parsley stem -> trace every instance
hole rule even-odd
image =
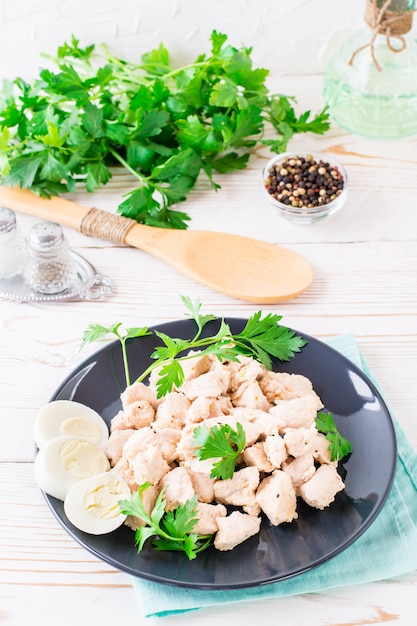
[[[140,180],[142,184],[146,184],[146,177],[140,174],[138,171],[134,170],[122,156],[110,146],[108,146],[108,149],[111,154],[118,160],[121,165],[135,177]]]
[[[128,362],[126,344],[126,340],[125,338],[121,338],[122,355],[123,359],[124,368],[126,381],[126,386],[130,386],[131,383]]]
[[[211,62],[206,60],[207,61],[197,62],[193,63],[174,70],[161,76],[161,79],[165,80],[174,77],[178,74],[190,69],[195,69],[201,67],[208,66]],[[211,63],[212,65],[215,63]]]
[[[130,376],[128,360],[127,354],[126,343],[127,337],[122,336],[119,332],[120,323],[119,325],[115,327],[114,333],[118,338],[120,342],[122,351],[122,356],[124,368],[126,382],[126,386],[130,386]]]

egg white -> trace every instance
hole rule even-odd
[[[110,468],[110,464],[104,450],[92,442],[82,438],[67,436],[65,437],[58,437],[47,442],[38,452],[35,458],[34,465],[35,477],[41,489],[48,494],[60,500],[64,500],[67,493],[71,486],[80,480],[100,473],[107,472]]]
[[[107,425],[98,413],[89,407],[81,403],[67,400],[55,400],[41,407],[35,419],[33,430],[34,439],[39,448],[43,447],[47,442],[57,437],[64,436],[73,436],[82,437],[90,440],[99,445],[104,445],[109,436],[109,433]]]
[[[130,490],[126,483],[113,472],[109,471],[77,482],[69,489],[64,502],[64,511],[69,521],[78,529],[89,534],[97,535],[106,534],[113,531],[123,524],[127,516],[121,513],[118,502],[125,499],[130,500]]]

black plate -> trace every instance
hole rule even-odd
[[[351,441],[354,451],[339,467],[347,488],[337,495],[335,503],[323,511],[312,509],[300,501],[298,506],[299,518],[293,522],[275,527],[263,520],[260,533],[229,552],[220,552],[211,547],[192,561],[179,552],[156,552],[148,542],[139,556],[134,546],[134,533],[125,526],[108,535],[94,536],[83,533],[71,525],[64,514],[62,501],[45,496],[57,519],[75,540],[96,556],[115,567],[132,575],[154,581],[178,586],[203,589],[226,589],[261,585],[286,579],[311,569],[340,553],[359,537],[375,519],[387,498],[394,478],[397,454],[395,432],[389,412],[378,391],[361,370],[328,345],[296,331],[309,342],[289,363],[274,363],[275,370],[302,374],[309,377],[327,410],[331,411],[341,433]],[[124,388],[124,375],[120,344],[117,340],[94,354],[69,375],[50,400],[68,399],[86,404],[100,413],[108,425],[121,406],[119,397]],[[151,363],[150,354],[160,341],[153,335],[128,342],[128,355],[132,380]],[[195,324],[190,319],[157,325],[153,328],[175,337],[189,338],[195,334]],[[235,333],[243,329],[246,319],[226,319]],[[219,322],[210,322],[204,330],[206,336],[215,333]]]

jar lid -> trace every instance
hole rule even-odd
[[[64,237],[62,227],[58,224],[53,222],[46,221],[35,224],[30,230],[28,236],[28,246],[35,251],[50,252],[61,246],[64,241]]]
[[[10,209],[4,207],[0,207],[0,233],[8,233],[12,231],[16,228],[16,216],[14,211]]]

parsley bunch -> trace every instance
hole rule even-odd
[[[140,64],[136,65],[113,55],[102,45],[99,54],[93,44],[82,49],[75,37],[58,48],[54,61],[58,70],[41,69],[38,78],[28,82],[20,78],[4,82],[0,98],[0,165],[1,185],[25,187],[44,197],[76,190],[77,183],[91,193],[111,179],[111,166],[122,166],[137,179],[137,186],[125,195],[118,208],[121,214],[148,225],[185,229],[190,218],[185,212],[171,208],[187,198],[202,170],[216,191],[220,186],[213,175],[245,168],[251,153],[259,142],[276,152],[283,152],[294,133],[309,131],[322,134],[330,127],[326,110],[311,119],[309,110],[297,117],[294,110],[295,99],[281,94],[270,94],[265,84],[268,69],[252,68],[251,48],[236,48],[228,44],[226,35],[213,31],[211,35],[211,51],[209,55],[201,54],[192,64],[176,69],[172,68],[168,51],[163,44],[142,56]],[[270,140],[262,138],[266,124],[275,128],[276,137]]]

